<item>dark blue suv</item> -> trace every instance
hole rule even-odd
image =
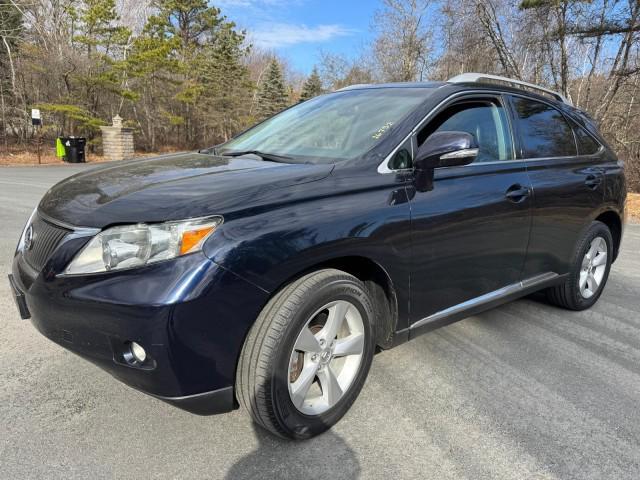
[[[306,439],[327,429],[342,417],[360,392],[376,350],[391,348],[425,332],[541,289],[554,304],[579,311],[597,302],[619,250],[623,227],[625,192],[623,167],[589,118],[560,95],[537,86],[488,75],[466,74],[446,82],[355,86],[301,103],[259,124],[222,145],[203,151],[105,165],[69,178],[48,191],[27,223],[16,252],[10,281],[21,313],[45,336],[94,363],[132,387],[196,414],[223,413],[243,404],[258,424],[281,436]]]

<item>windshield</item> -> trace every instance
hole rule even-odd
[[[283,157],[290,157],[292,161],[304,161],[314,163],[336,162],[355,158],[366,153],[380,141],[392,126],[400,121],[425,100],[426,92],[424,88],[383,88],[345,91],[317,97],[293,107],[269,119],[221,146],[218,152],[224,155],[242,152],[252,152],[276,155]]]

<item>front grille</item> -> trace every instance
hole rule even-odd
[[[24,257],[26,262],[33,268],[39,272],[42,270],[45,264],[61,241],[71,231],[46,221],[36,214],[31,224],[32,228],[31,242],[30,249],[25,246]]]

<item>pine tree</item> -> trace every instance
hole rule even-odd
[[[281,68],[276,59],[273,59],[269,66],[264,79],[259,87],[256,116],[261,120],[269,117],[279,112],[288,106],[288,96]]]
[[[318,68],[314,67],[311,74],[304,83],[300,97],[300,101],[308,100],[323,93],[322,83],[317,69]]]
[[[44,102],[36,104],[39,108],[57,118],[61,126],[60,130],[88,136],[91,149],[93,140],[101,125],[107,124],[101,116],[105,109],[112,106],[113,97],[107,98],[105,92],[118,94],[121,90],[122,71],[116,66],[131,33],[127,27],[117,25],[120,20],[116,6],[116,0],[82,0],[75,3],[70,20],[75,29],[71,38],[71,45],[75,50],[74,55],[83,56],[85,61],[68,75],[69,84],[81,94],[62,96],[55,103]]]
[[[203,47],[194,70],[197,74],[197,80],[204,88],[198,104],[199,112],[201,117],[199,122],[204,131],[215,132],[216,136],[226,141],[235,133],[245,128],[249,122],[247,105],[250,103],[253,90],[253,85],[249,77],[249,71],[247,67],[242,61],[243,56],[247,54],[247,47],[243,46],[245,37],[243,32],[236,32],[234,23],[223,23]]]
[[[164,131],[176,132],[185,147],[201,146],[206,137],[227,140],[233,133],[246,128],[248,121],[244,108],[250,96],[250,88],[247,68],[241,61],[246,52],[244,32],[237,30],[235,24],[222,15],[220,9],[209,5],[208,0],[154,0],[155,14],[150,17],[141,37],[136,41],[129,63],[138,78],[137,88],[142,94],[142,102],[147,110],[156,112],[153,119],[146,119],[145,136],[150,144],[154,145],[160,121],[164,123]]]

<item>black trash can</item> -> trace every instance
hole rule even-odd
[[[86,163],[85,154],[86,138],[80,137],[60,137],[65,149],[65,153],[64,160],[69,163]]]

